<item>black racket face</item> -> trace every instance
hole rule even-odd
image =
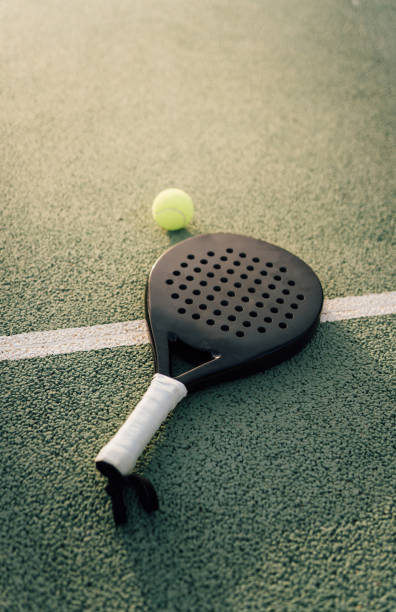
[[[212,357],[208,362],[177,377],[189,388],[217,379],[232,378],[252,370],[269,367],[290,356],[306,344],[318,322],[323,300],[323,294],[320,281],[310,267],[297,257],[283,249],[260,240],[233,234],[207,234],[188,239],[171,248],[160,257],[152,268],[147,287],[146,300],[147,317],[158,371],[170,376],[169,355],[169,341],[177,339],[195,349],[209,353]]]

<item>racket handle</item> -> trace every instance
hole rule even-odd
[[[155,433],[168,415],[187,394],[187,390],[184,384],[171,377],[156,373],[146,393],[130,415],[115,435],[101,450],[95,459],[96,463],[104,462],[116,468],[121,475],[126,476],[130,475],[140,455]]]

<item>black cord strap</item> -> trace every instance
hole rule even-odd
[[[130,487],[134,488],[142,506],[147,513],[151,513],[159,508],[158,498],[155,490],[152,484],[149,480],[134,473],[128,476],[122,476],[115,467],[105,462],[97,462],[96,466],[99,471],[108,478],[108,483],[105,490],[111,498],[113,515],[116,525],[125,524],[127,521],[127,513],[123,493],[125,488]]]

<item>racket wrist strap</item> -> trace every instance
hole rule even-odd
[[[148,389],[142,399],[112,439],[104,446],[95,459],[96,463],[104,462],[115,467],[122,476],[129,476],[133,471],[135,465],[141,453],[169,414],[175,407],[187,394],[187,390],[184,384],[171,377],[156,373]]]
[[[138,498],[143,508],[147,513],[151,513],[159,508],[158,498],[155,490],[151,482],[147,479],[137,474],[132,474],[128,476],[122,476],[116,468],[104,462],[97,462],[97,468],[102,474],[108,478],[108,483],[106,487],[106,491],[111,498],[113,515],[114,521],[116,525],[126,524],[127,520],[127,511],[124,499],[124,492],[126,488],[134,488]]]

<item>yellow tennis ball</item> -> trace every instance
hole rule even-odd
[[[185,227],[192,221],[194,210],[193,202],[189,195],[180,189],[170,188],[159,193],[154,200],[152,207],[152,212],[154,220],[163,228],[167,230],[177,230]]]

